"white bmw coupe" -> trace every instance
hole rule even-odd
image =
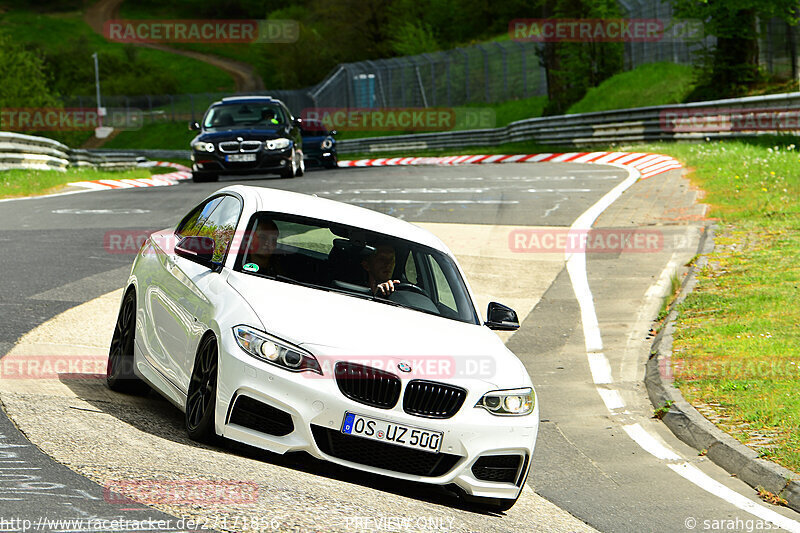
[[[516,502],[527,477],[538,431],[539,413],[535,392],[525,367],[492,330],[518,329],[517,315],[507,307],[491,302],[484,323],[463,273],[449,249],[434,235],[412,224],[373,211],[317,197],[271,189],[236,185],[219,190],[196,206],[175,227],[151,234],[137,254],[123,297],[109,353],[107,383],[112,390],[134,392],[153,388],[185,412],[186,430],[192,439],[210,441],[220,436],[278,453],[305,451],[315,457],[360,470],[419,482],[451,486],[467,501],[492,510],[507,510]]]

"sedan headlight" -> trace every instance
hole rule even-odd
[[[233,328],[234,335],[239,346],[250,355],[258,359],[294,372],[311,371],[322,374],[319,363],[313,355],[303,349],[249,327],[240,325]]]
[[[330,149],[333,145],[333,139],[329,137],[322,141],[321,146],[322,149]]]
[[[282,150],[287,148],[291,146],[292,142],[290,139],[284,138],[279,138],[271,140],[265,142],[267,150]]]
[[[200,142],[195,142],[192,146],[194,150],[202,152],[214,152],[215,148],[213,143],[198,141]]]
[[[533,410],[535,405],[535,396],[532,388],[520,388],[522,389],[502,390],[492,391],[484,395],[476,405],[475,407],[481,407],[498,416],[521,416],[530,414]]]

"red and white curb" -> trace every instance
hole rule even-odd
[[[156,161],[141,166],[154,166],[174,168],[177,171],[164,174],[153,175],[149,178],[114,180],[94,180],[69,183],[68,185],[94,190],[115,189],[143,187],[171,186],[176,184],[180,181],[191,178],[191,169],[183,165],[177,163]]]
[[[680,162],[669,156],[661,154],[621,152],[574,152],[572,153],[550,153],[503,155],[469,155],[453,156],[385,158],[339,161],[339,167],[401,166],[406,165],[449,165],[472,164],[505,163],[562,162],[601,164],[612,164],[631,167],[639,171],[641,178],[647,178],[682,166]]]

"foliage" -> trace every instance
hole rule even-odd
[[[544,110],[546,115],[562,114],[574,103],[580,100],[590,87],[594,87],[623,69],[624,48],[622,43],[612,42],[562,42],[546,42],[540,54],[542,62],[546,70],[549,102],[548,107]],[[539,6],[543,18],[568,19],[605,19],[622,18],[618,3],[614,0],[539,0]]]
[[[787,24],[796,25],[798,21],[798,6],[794,0],[726,0],[725,2],[704,0],[671,0],[674,7],[676,16],[704,21],[705,34],[716,37],[716,45],[711,52],[700,57],[698,87],[691,99],[701,99],[737,96],[746,93],[747,87],[763,80],[758,68],[758,39],[760,34],[757,22],[774,17],[784,20]]]

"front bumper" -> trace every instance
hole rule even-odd
[[[307,165],[312,166],[318,166],[329,167],[335,165],[337,161],[337,155],[335,150],[329,150],[321,151],[317,150],[315,151],[304,151],[304,159]]]
[[[233,162],[225,161],[225,155],[217,152],[204,152],[192,151],[192,170],[197,173],[220,174],[243,174],[266,173],[277,173],[291,166],[292,152],[291,147],[284,150],[267,151],[262,149],[254,153],[257,160],[248,162]]]
[[[220,348],[220,361],[216,413],[216,431],[225,437],[277,453],[304,451],[318,458],[360,470],[413,481],[442,485],[455,484],[470,496],[511,499],[516,498],[527,475],[538,431],[539,409],[537,404],[533,413],[522,417],[502,417],[493,415],[481,408],[472,407],[486,390],[471,390],[458,414],[448,419],[433,419],[410,415],[402,411],[402,399],[394,409],[378,409],[346,398],[340,391],[332,375],[320,376],[311,372],[293,373],[257,360],[244,353],[230,334],[224,336]],[[345,459],[324,452],[330,447],[320,440],[326,434],[342,439],[355,439],[363,444],[364,439],[339,433],[346,411],[403,424],[443,432],[440,456],[446,454],[445,462],[450,461],[444,472],[439,467],[432,476],[411,474]],[[240,394],[290,414],[294,430],[283,436],[275,436],[230,422],[232,403]],[[476,477],[472,467],[478,459],[488,455],[517,455],[521,457],[519,471],[512,482],[489,481]],[[399,446],[369,440],[382,448],[381,453],[392,455]]]

